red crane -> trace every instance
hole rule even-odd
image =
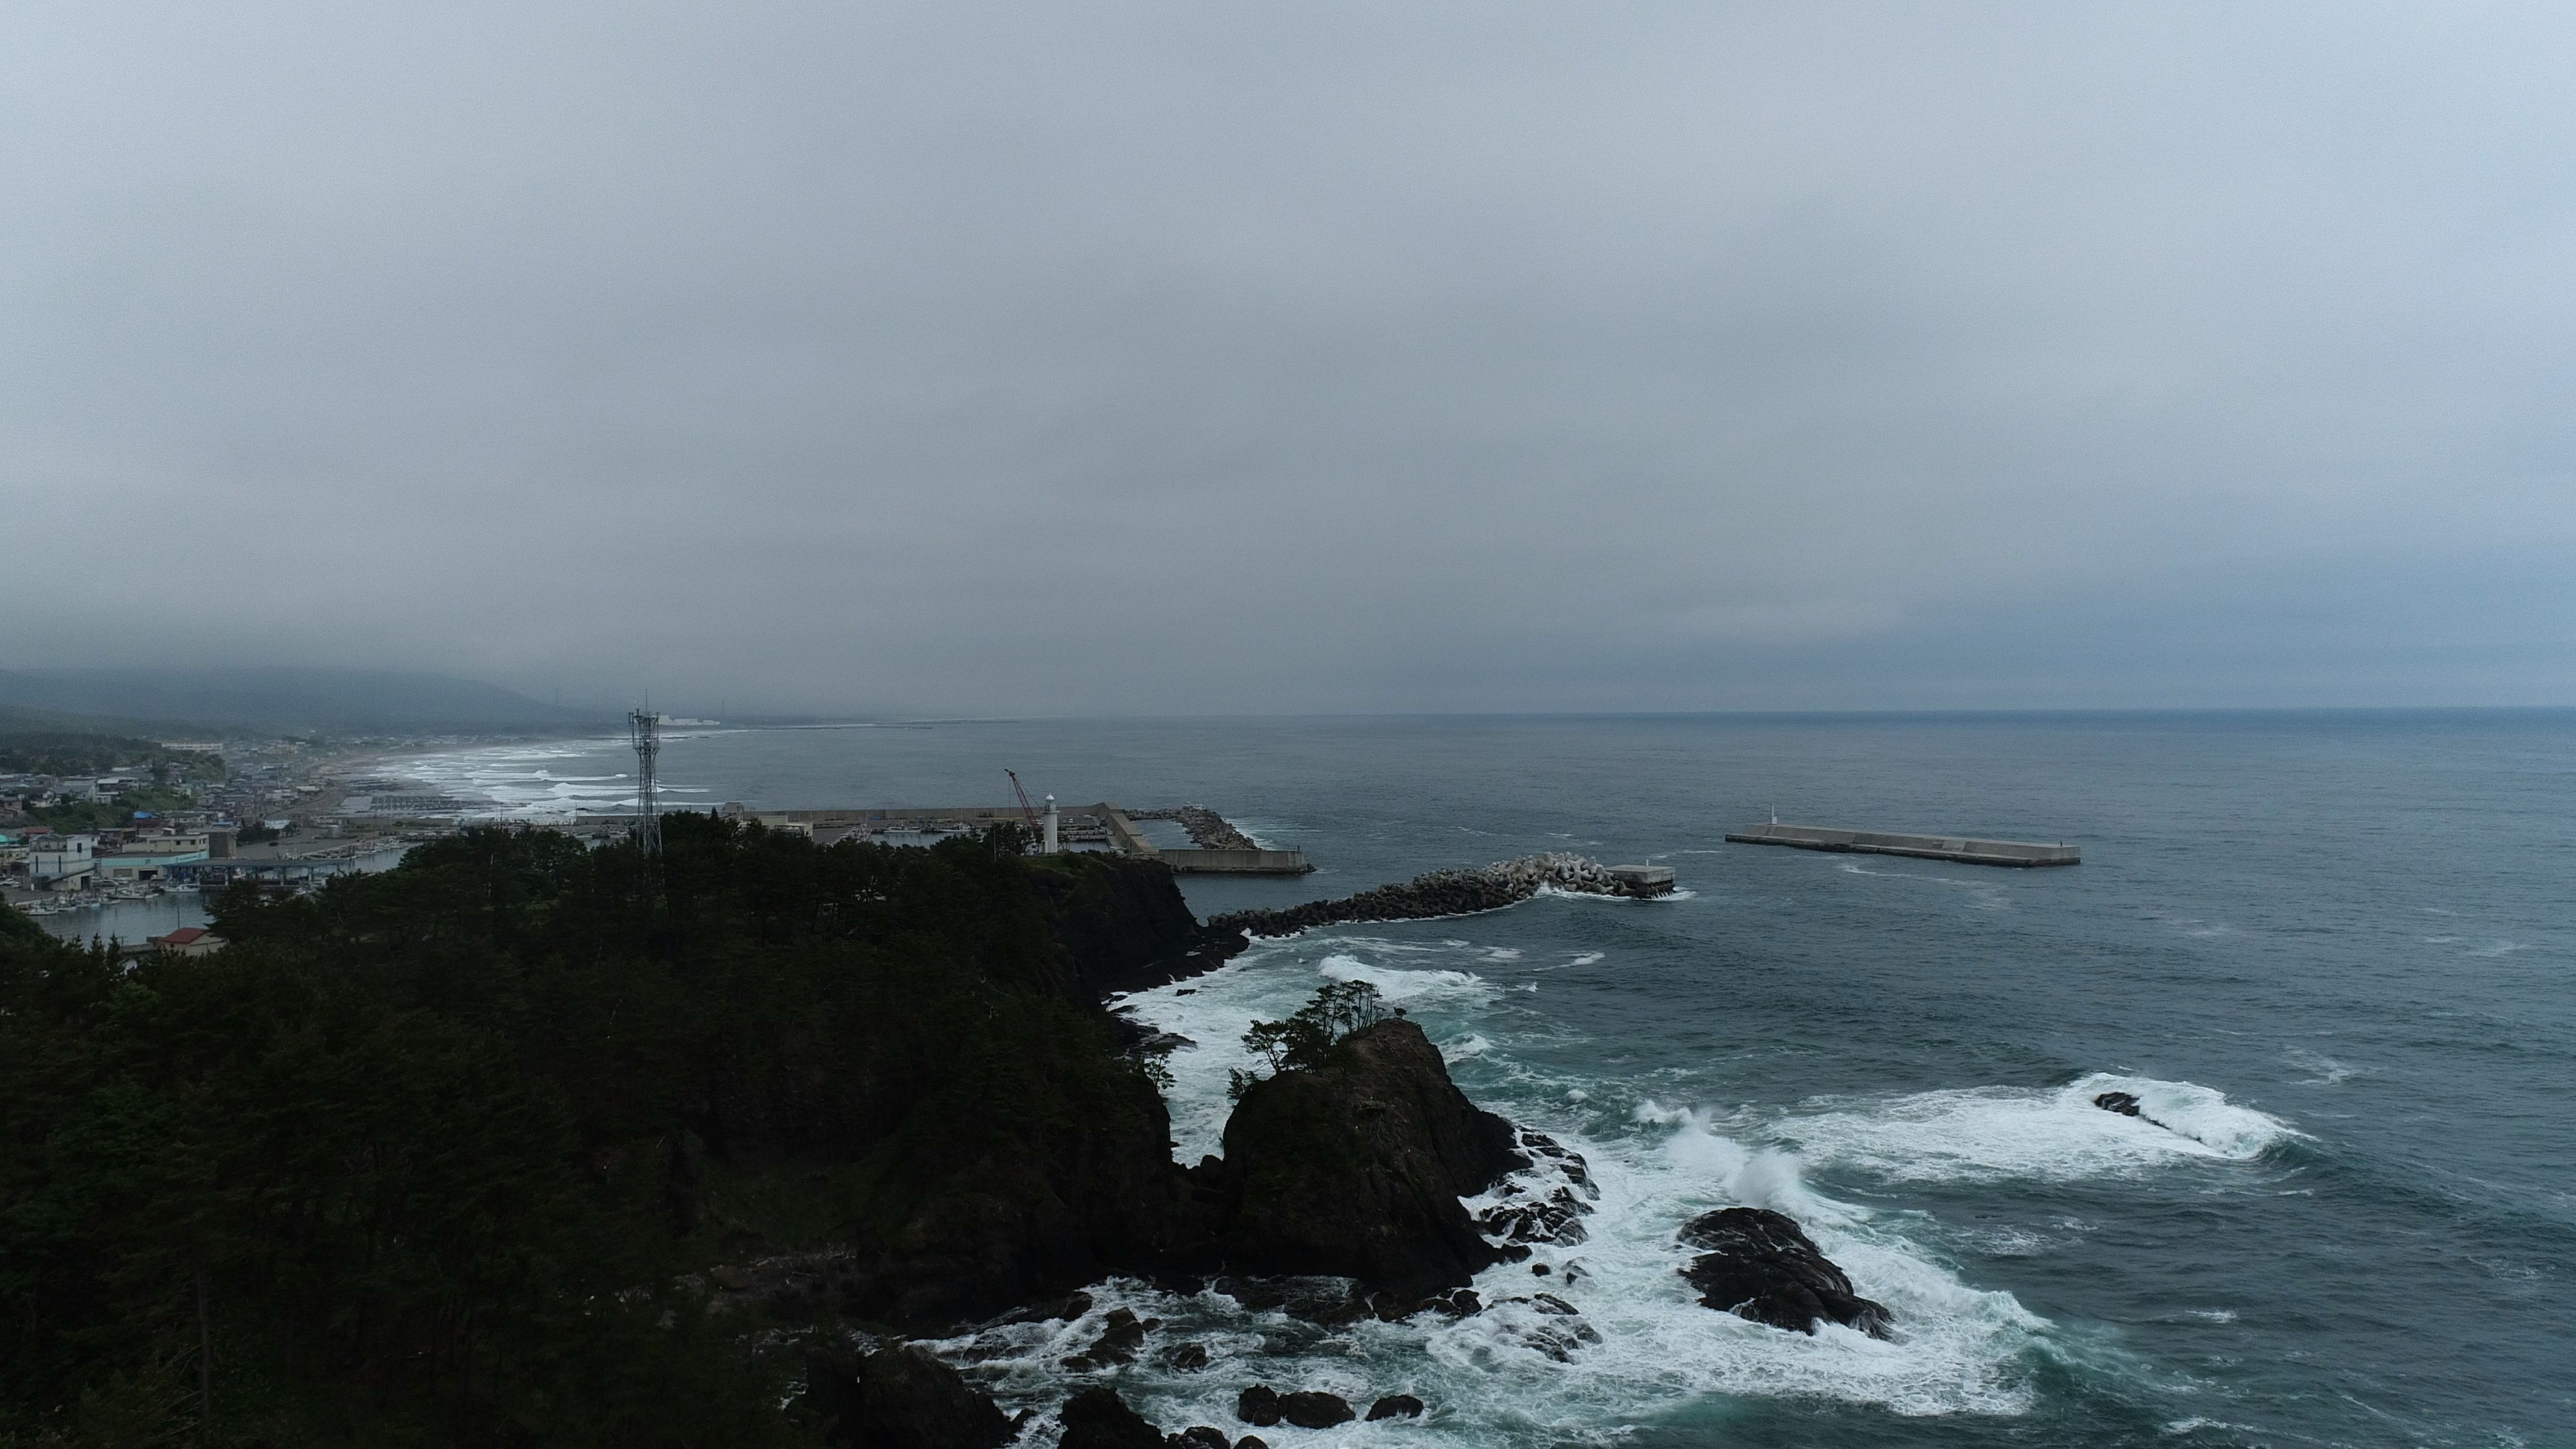
[[[1014,771],[1006,768],[1006,774],[1010,779],[1026,824],[1033,834],[1042,830],[1040,818]]]

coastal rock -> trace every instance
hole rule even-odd
[[[1371,1304],[1353,1291],[1347,1281],[1329,1277],[1224,1277],[1215,1281],[1215,1290],[1234,1299],[1243,1309],[1253,1312],[1278,1311],[1322,1327],[1343,1327],[1372,1315]]]
[[[1094,1104],[1081,1115],[1033,1120],[965,1152],[927,1142],[908,1144],[922,1155],[924,1171],[882,1174],[887,1212],[864,1226],[836,1296],[842,1313],[918,1331],[942,1331],[1090,1283],[1112,1271],[1151,1272],[1169,1263],[1209,1258],[1215,1250],[1205,1211],[1192,1204],[1189,1181],[1170,1159],[1168,1111],[1150,1082],[1141,1077],[1090,1082]]]
[[[996,1449],[1010,1439],[1012,1425],[990,1398],[972,1388],[957,1371],[920,1348],[907,1345],[883,1348],[862,1358],[838,1354],[809,1354],[807,1365],[807,1399],[825,1421],[825,1443],[850,1449]]]
[[[1547,1199],[1507,1201],[1487,1209],[1476,1218],[1479,1229],[1489,1237],[1508,1242],[1536,1242],[1576,1244],[1586,1241],[1588,1232],[1579,1219],[1591,1209],[1577,1200],[1569,1188],[1559,1187]]]
[[[1055,939],[1066,993],[1091,1001],[1182,980],[1221,965],[1245,945],[1239,934],[1200,923],[1189,908],[1170,869],[1160,863],[1090,851],[1026,858],[1024,865],[1047,930]]]
[[[1222,1431],[1211,1426],[1199,1425],[1185,1430],[1169,1439],[1170,1449],[1231,1449],[1230,1441]]]
[[[1279,1396],[1279,1406],[1282,1419],[1293,1426],[1311,1429],[1329,1428],[1351,1421],[1357,1416],[1348,1403],[1338,1395],[1320,1391],[1301,1391]]]
[[[1426,1410],[1423,1401],[1411,1394],[1398,1394],[1378,1398],[1365,1416],[1368,1423],[1395,1417],[1417,1418]]]
[[[1159,1429],[1129,1408],[1112,1388],[1096,1386],[1084,1389],[1067,1400],[1058,1416],[1064,1428],[1059,1449],[1166,1449],[1165,1437]]]
[[[2112,1091],[2097,1095],[2092,1102],[2096,1107],[2113,1113],[2139,1119],[2160,1128],[2167,1126],[2156,1119],[2145,1115],[2139,1098],[2131,1093],[2123,1091]]]
[[[1279,1423],[1282,1416],[1280,1397],[1274,1390],[1264,1385],[1256,1385],[1244,1389],[1238,1397],[1237,1414],[1240,1421],[1259,1427],[1271,1427]]]
[[[1210,1352],[1204,1344],[1196,1342],[1185,1342],[1166,1349],[1160,1356],[1160,1361],[1168,1368],[1182,1372],[1193,1372],[1206,1368],[1210,1361]]]
[[[1680,1272],[1700,1292],[1703,1305],[1785,1330],[1814,1334],[1819,1318],[1884,1338],[1890,1318],[1884,1306],[1857,1295],[1844,1271],[1829,1261],[1791,1218],[1771,1210],[1739,1207],[1702,1214],[1681,1231],[1682,1242],[1706,1250]]]
[[[1476,1108],[1451,1081],[1438,1052],[1414,1023],[1398,1018],[1364,1028],[1330,1047],[1316,1067],[1282,1072],[1250,1086],[1227,1123],[1220,1184],[1220,1240],[1229,1267],[1256,1272],[1335,1275],[1355,1279],[1364,1291],[1418,1298],[1465,1285],[1504,1255],[1478,1235],[1460,1197],[1480,1194],[1507,1173],[1525,1167],[1511,1123]]]
[[[1119,1308],[1105,1315],[1102,1333],[1082,1354],[1093,1366],[1132,1362],[1143,1343],[1148,1329],[1160,1321],[1141,1322],[1131,1310]]]
[[[1511,1297],[1498,1302],[1488,1322],[1502,1335],[1557,1362],[1570,1362],[1578,1350],[1604,1341],[1598,1331],[1592,1328],[1572,1305],[1552,1294],[1541,1293],[1528,1297]]]

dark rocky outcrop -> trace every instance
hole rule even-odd
[[[1325,1428],[1348,1422],[1357,1417],[1346,1400],[1328,1392],[1302,1391],[1281,1394],[1265,1385],[1255,1385],[1244,1390],[1238,1398],[1237,1415],[1243,1422],[1259,1427],[1270,1427],[1283,1422],[1302,1428]]]
[[[1526,1347],[1559,1362],[1570,1362],[1574,1354],[1583,1348],[1603,1342],[1601,1335],[1582,1319],[1576,1308],[1557,1296],[1543,1292],[1527,1297],[1509,1297],[1495,1304],[1497,1309],[1522,1308],[1528,1312],[1501,1314],[1497,1325],[1504,1334]]]
[[[2123,1091],[2110,1091],[2095,1096],[2092,1103],[2096,1107],[2113,1113],[2139,1119],[2155,1126],[2163,1127],[2167,1125],[2144,1114],[2140,1100],[2134,1094]]]
[[[1281,1395],[1278,1402],[1282,1419],[1293,1426],[1312,1429],[1328,1428],[1352,1421],[1357,1416],[1348,1403],[1338,1395],[1320,1391],[1301,1391]]]
[[[1192,1427],[1172,1437],[1169,1443],[1172,1449],[1231,1449],[1230,1442],[1222,1430],[1209,1426],[1201,1425]]]
[[[1204,1260],[1214,1251],[1204,1212],[1192,1203],[1188,1181],[1170,1159],[1168,1111],[1149,1081],[1138,1076],[1095,1082],[1093,1102],[1036,1104],[1045,1116],[990,1138],[904,1145],[914,1150],[885,1154],[888,1162],[939,1164],[945,1171],[883,1182],[878,1201],[894,1208],[859,1224],[845,1279],[835,1294],[842,1312],[914,1329],[946,1328],[1088,1284],[1113,1271],[1149,1273],[1169,1262]]]
[[[1857,1295],[1845,1273],[1825,1257],[1792,1218],[1766,1209],[1735,1207],[1702,1214],[1681,1231],[1683,1243],[1705,1250],[1681,1272],[1700,1292],[1703,1305],[1785,1330],[1813,1334],[1820,1319],[1885,1338],[1890,1315],[1882,1305]]]
[[[808,1355],[807,1400],[824,1421],[824,1442],[849,1449],[996,1449],[1010,1439],[1012,1426],[990,1398],[972,1388],[957,1371],[916,1346],[886,1346],[864,1357],[823,1353]]]
[[[1398,1394],[1378,1398],[1365,1416],[1368,1423],[1395,1417],[1417,1418],[1426,1410],[1423,1401],[1411,1394]]]
[[[1512,1124],[1474,1107],[1450,1080],[1439,1054],[1415,1023],[1398,1018],[1366,1027],[1329,1048],[1318,1065],[1264,1079],[1247,1089],[1225,1129],[1225,1157],[1211,1171],[1225,1263],[1237,1272],[1337,1275],[1356,1279],[1367,1292],[1410,1301],[1465,1284],[1503,1255],[1480,1236],[1459,1198],[1483,1192],[1505,1174],[1529,1164],[1517,1151]]]
[[[1113,1389],[1101,1385],[1084,1389],[1067,1400],[1058,1417],[1064,1427],[1060,1449],[1167,1449],[1163,1432],[1126,1405]]]
[[[1201,924],[1188,907],[1169,868],[1159,862],[1090,852],[1030,858],[1025,866],[1048,930],[1058,943],[1070,989],[1089,1000],[1159,986],[1213,969],[1241,950],[1245,943],[1240,933]]]
[[[1280,1397],[1276,1391],[1264,1385],[1254,1385],[1243,1390],[1238,1398],[1237,1417],[1243,1422],[1259,1427],[1270,1427],[1279,1423],[1282,1416]]]
[[[1083,1353],[1090,1366],[1132,1362],[1143,1344],[1149,1328],[1159,1325],[1159,1320],[1140,1321],[1130,1309],[1118,1308],[1105,1315],[1102,1332]]]

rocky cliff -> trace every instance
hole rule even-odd
[[[1462,1286],[1504,1255],[1481,1237],[1461,1201],[1528,1163],[1516,1149],[1512,1124],[1476,1108],[1450,1080],[1438,1052],[1413,1022],[1392,1019],[1361,1030],[1329,1048],[1318,1066],[1269,1077],[1248,1089],[1226,1127],[1222,1163],[1202,1172],[1217,1179],[1217,1232],[1227,1268],[1236,1272],[1343,1275],[1400,1301]]]
[[[1158,862],[1090,852],[1069,852],[1053,856],[1029,858],[1023,863],[1049,930],[1058,944],[1069,987],[1088,1001],[1156,986],[1211,970],[1245,947],[1242,933],[1202,925],[1189,909],[1169,868]]]

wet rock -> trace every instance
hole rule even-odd
[[[834,1353],[810,1354],[807,1361],[807,1400],[824,1421],[825,1443],[853,1449],[996,1449],[1010,1439],[1013,1426],[989,1397],[973,1389],[956,1370],[920,1348],[907,1345],[882,1348],[862,1358]]]
[[[1238,1398],[1237,1415],[1240,1421],[1259,1427],[1269,1427],[1278,1424],[1282,1418],[1281,1398],[1275,1391],[1265,1385],[1255,1385],[1242,1391]]]
[[[1351,1421],[1357,1416],[1347,1402],[1338,1395],[1319,1391],[1301,1391],[1279,1396],[1280,1416],[1291,1425],[1312,1429],[1327,1428]]]
[[[1165,1437],[1158,1428],[1131,1410],[1112,1388],[1097,1386],[1083,1390],[1066,1401],[1058,1417],[1064,1428],[1059,1449],[1166,1449]]]
[[[1378,1398],[1364,1417],[1370,1422],[1396,1417],[1418,1417],[1425,1411],[1425,1406],[1419,1398],[1408,1394],[1398,1394]]]
[[[1206,1368],[1210,1360],[1210,1353],[1205,1345],[1197,1342],[1185,1342],[1166,1349],[1161,1356],[1161,1361],[1166,1367],[1183,1372],[1193,1372]]]
[[[1510,1297],[1495,1305],[1497,1309],[1527,1309],[1528,1313],[1510,1312],[1498,1313],[1493,1320],[1497,1328],[1514,1341],[1557,1362],[1571,1362],[1573,1355],[1583,1347],[1602,1343],[1601,1335],[1580,1317],[1573,1307],[1552,1295],[1542,1294],[1531,1297]]]
[[[1231,1449],[1231,1443],[1222,1431],[1213,1427],[1201,1425],[1192,1427],[1172,1437],[1169,1443],[1171,1449]]]
[[[2092,1102],[2096,1107],[2113,1113],[2138,1119],[2159,1127],[2167,1125],[2143,1114],[2141,1101],[2133,1094],[2123,1091],[2112,1091],[2097,1095]]]
[[[1233,1449],[1269,1449],[1268,1443],[1257,1436],[1247,1435],[1236,1441]]]
[[[1580,1220],[1591,1208],[1577,1199],[1569,1187],[1559,1186],[1547,1199],[1510,1201],[1486,1209],[1477,1219],[1478,1228],[1488,1237],[1518,1243],[1538,1242],[1576,1244],[1586,1241],[1589,1233]]]
[[[1313,1277],[1226,1277],[1215,1279],[1211,1286],[1250,1312],[1282,1311],[1301,1320],[1326,1327],[1344,1326],[1371,1315],[1372,1309],[1368,1301],[1354,1293],[1350,1285],[1341,1279]]]
[[[1230,933],[1201,925],[1187,905],[1170,870],[1162,864],[1097,852],[1081,852],[1031,861],[1026,875],[1051,934],[1059,944],[1059,967],[1073,993],[1094,1000],[1183,980],[1216,967],[1245,943]]]
[[[1505,1174],[1527,1166],[1509,1122],[1478,1109],[1452,1084],[1440,1055],[1415,1023],[1397,1018],[1364,1028],[1331,1047],[1316,1067],[1281,1072],[1250,1087],[1227,1123],[1221,1176],[1224,1251],[1230,1264],[1263,1272],[1337,1275],[1357,1280],[1364,1291],[1422,1295],[1469,1284],[1475,1273],[1503,1257],[1478,1234],[1459,1198],[1482,1193]]]
[[[1829,1261],[1791,1218],[1770,1210],[1739,1207],[1705,1213],[1682,1230],[1681,1241],[1704,1251],[1680,1272],[1700,1292],[1703,1305],[1782,1329],[1812,1334],[1819,1318],[1884,1338],[1890,1318],[1884,1306],[1857,1295],[1844,1271]]]
[[[1146,1335],[1147,1327],[1132,1311],[1120,1307],[1105,1315],[1103,1330],[1097,1339],[1083,1351],[1083,1357],[1089,1361],[1089,1366],[1132,1362]]]

